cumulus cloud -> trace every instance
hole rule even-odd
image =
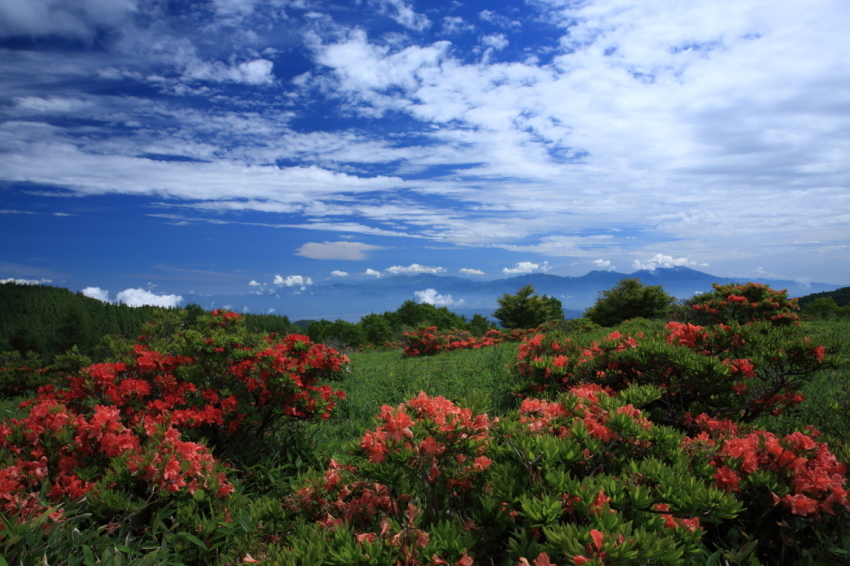
[[[297,250],[296,255],[314,259],[335,260],[350,260],[355,261],[368,259],[366,252],[375,250],[386,249],[381,246],[373,245],[357,242],[344,241],[332,242],[325,241],[324,243],[319,243],[309,242],[303,245]]]
[[[0,284],[13,283],[20,285],[39,285],[53,282],[49,279],[43,278],[37,280],[31,279],[22,279],[8,278],[6,279],[0,280]]]
[[[642,262],[636,259],[631,266],[635,269],[652,271],[658,268],[667,268],[679,266],[700,266],[705,267],[709,265],[705,263],[698,263],[685,257],[675,258],[673,256],[661,254],[657,254],[646,262]]]
[[[299,275],[293,275],[285,278],[280,275],[275,275],[273,282],[277,286],[298,287],[303,290],[308,286],[313,284],[311,277],[306,277]]]
[[[407,267],[399,266],[393,266],[384,270],[388,273],[393,274],[419,274],[423,273],[434,274],[440,273],[445,271],[445,268],[441,267],[433,267],[425,266],[415,263],[414,263]]]
[[[98,287],[90,287],[85,288],[80,291],[84,296],[95,299],[99,300],[106,303],[110,302],[109,299],[109,291],[102,289]]]
[[[441,306],[460,306],[466,302],[462,299],[456,302],[451,295],[440,295],[434,288],[429,288],[421,291],[415,291],[414,294],[420,302],[440,307]]]
[[[183,299],[182,296],[171,294],[158,295],[147,290],[139,288],[131,288],[119,292],[116,296],[116,302],[121,303],[133,307],[146,306],[144,305],[170,308],[176,308]]]
[[[273,83],[274,77],[272,73],[273,65],[271,61],[264,59],[256,59],[256,60],[245,62],[238,65],[236,69],[238,73],[234,81],[255,85]]]
[[[249,283],[250,286],[262,286],[263,284],[258,282],[255,280],[251,280]]]
[[[485,46],[491,48],[495,50],[501,50],[508,46],[509,42],[504,34],[495,34],[493,35],[486,35],[481,38],[481,43]]]
[[[527,274],[535,272],[548,272],[551,268],[547,261],[540,263],[529,262],[518,262],[513,268],[505,268],[502,270],[504,274],[512,275],[519,274]]]
[[[381,273],[378,271],[374,270],[368,267],[364,273],[364,275],[377,277],[381,277]]]
[[[335,277],[346,277],[349,275],[346,271],[335,270],[331,272],[331,275]]]
[[[612,271],[616,269],[616,266],[612,265],[610,260],[597,259],[592,262],[597,269]]]
[[[463,268],[458,270],[460,273],[466,275],[485,275],[485,272],[484,272],[480,270],[469,268]]]

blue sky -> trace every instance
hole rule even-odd
[[[720,276],[783,278],[850,285],[850,33],[850,5],[843,0],[671,2],[667,0],[508,1],[310,0],[0,0],[0,279],[43,281],[77,290],[86,288],[166,303],[182,293],[247,293],[262,289],[302,288],[328,281],[424,272],[488,279],[535,271],[572,276],[603,268],[628,273],[643,267],[684,265]]]

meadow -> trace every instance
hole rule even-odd
[[[0,563],[61,565],[244,564],[318,565],[323,564],[514,564],[539,566],[573,564],[850,564],[850,515],[838,495],[847,489],[843,468],[850,458],[850,320],[805,321],[797,330],[812,346],[826,344],[826,368],[805,372],[800,389],[802,400],[757,413],[747,424],[706,416],[709,428],[689,432],[664,424],[663,394],[652,383],[615,383],[616,363],[657,363],[659,349],[646,361],[636,358],[642,347],[626,347],[623,337],[669,333],[664,321],[632,321],[612,328],[568,329],[545,334],[557,350],[521,365],[530,341],[416,357],[403,356],[400,351],[344,352],[350,363],[316,374],[315,397],[334,403],[320,419],[299,405],[279,427],[268,428],[256,443],[217,435],[213,427],[184,430],[185,446],[197,440],[192,459],[211,453],[223,462],[195,471],[188,457],[178,467],[188,480],[172,488],[165,471],[141,488],[142,463],[136,475],[119,470],[135,458],[117,450],[82,462],[78,475],[94,487],[81,499],[49,497],[47,483],[31,499],[45,504],[29,515],[14,516],[7,505],[0,533]],[[610,394],[585,384],[577,388],[553,381],[559,374],[579,376],[580,366],[567,368],[558,356],[574,339],[586,353],[593,343]],[[826,453],[836,456],[829,473],[831,494],[796,489],[805,465],[827,462]],[[29,409],[18,406],[27,396],[0,399],[0,420],[25,419]],[[218,344],[232,343],[232,334],[205,338],[210,356],[231,354]],[[754,439],[759,461],[747,470],[748,453],[725,448]],[[720,389],[696,402],[717,401],[719,414],[728,414]],[[194,366],[175,364],[174,376],[195,380]],[[0,468],[14,462],[16,447],[6,442]],[[307,346],[296,341],[287,355],[305,355]],[[13,477],[0,475],[8,502]],[[129,428],[104,424],[106,430],[129,435]],[[199,487],[205,476],[221,475],[219,481]],[[151,466],[153,456],[141,449],[139,459]],[[154,352],[164,334],[145,342]],[[772,442],[776,457],[794,462],[778,465],[771,459]],[[682,345],[667,339],[665,355]],[[723,485],[720,472],[736,477]],[[124,344],[122,360],[134,359]],[[161,438],[149,429],[147,442]],[[83,399],[85,411],[98,407]],[[792,356],[782,363],[804,363]],[[258,413],[264,423],[273,413]]]

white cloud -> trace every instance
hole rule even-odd
[[[378,271],[374,270],[368,267],[364,273],[364,275],[377,277],[381,277],[381,273]]]
[[[485,272],[484,272],[480,270],[468,268],[463,268],[458,270],[460,273],[466,275],[485,275]]]
[[[350,274],[344,271],[335,270],[331,272],[331,275],[335,277],[346,277]]]
[[[608,271],[612,271],[616,269],[616,266],[612,265],[610,260],[597,259],[592,262],[597,269],[607,270]]]
[[[551,268],[547,261],[540,263],[529,262],[518,262],[513,268],[503,268],[503,273],[511,275],[516,274],[526,274],[536,272],[548,272]]]
[[[471,24],[467,24],[462,17],[454,16],[445,16],[442,21],[442,32],[448,35],[455,35],[463,32],[475,30],[475,26]]]
[[[423,273],[434,274],[440,273],[445,271],[445,268],[441,267],[433,267],[425,266],[415,263],[414,263],[407,267],[399,266],[393,266],[384,270],[388,273],[393,274],[419,274]]]
[[[273,282],[277,286],[298,287],[302,290],[308,286],[313,284],[311,277],[304,277],[300,275],[293,275],[285,278],[279,275],[275,275]]]
[[[242,83],[256,85],[273,83],[274,77],[272,73],[273,65],[271,61],[264,59],[256,59],[256,60],[245,62],[238,65],[235,69],[230,71],[231,80]]]
[[[364,260],[368,259],[367,252],[386,248],[380,246],[367,244],[358,242],[350,242],[346,241],[332,242],[325,241],[324,243],[319,243],[309,242],[303,245],[297,250],[296,255],[314,259],[335,260]]]
[[[648,261],[644,263],[639,260],[635,260],[632,265],[634,269],[654,271],[657,268],[667,268],[679,266],[708,266],[708,264],[696,262],[685,257],[675,258],[673,256],[661,254],[657,254]]]
[[[176,308],[183,299],[182,296],[170,294],[162,295],[158,295],[146,290],[139,288],[130,289],[119,292],[116,296],[115,303],[122,303],[132,307],[137,307],[146,305],[169,308]]]
[[[491,10],[484,10],[478,13],[480,19],[495,25],[505,28],[514,28],[521,27],[520,22],[513,20]]]
[[[498,51],[503,49],[508,46],[509,42],[504,34],[494,34],[492,35],[486,35],[481,38],[481,43],[485,46],[493,49]]]
[[[109,299],[109,291],[102,289],[98,287],[86,287],[80,291],[84,296],[95,299],[99,300],[106,303],[110,302]]]
[[[435,289],[429,288],[422,291],[415,291],[414,294],[418,299],[420,303],[425,303],[440,307],[441,306],[459,306],[465,303],[463,299],[456,301],[449,295],[444,296],[439,294]]]
[[[247,166],[221,161],[214,163],[157,160],[130,156],[90,154],[66,143],[36,143],[26,150],[30,164],[20,162],[21,154],[7,153],[0,154],[0,167],[4,179],[54,186],[58,183],[80,195],[113,194],[118,183],[123,194],[146,195],[158,195],[189,200],[214,201],[232,198],[259,199],[272,202],[293,204],[317,201],[326,195],[338,195],[341,191],[351,193],[381,190],[407,185],[400,178],[379,176],[366,178],[326,170],[315,166],[282,168],[275,166]],[[4,145],[0,135],[0,148]]]
[[[249,283],[250,286],[261,286],[263,285],[255,280],[251,280]]]
[[[431,24],[430,20],[424,15],[415,12],[409,3],[402,0],[371,0],[371,3],[376,5],[387,15],[402,26],[418,31],[422,31],[428,28]]]
[[[6,279],[0,280],[0,284],[12,283],[20,285],[39,285],[53,282],[49,279],[43,278],[37,280],[29,279],[20,279],[8,278]]]

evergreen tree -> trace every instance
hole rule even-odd
[[[29,352],[34,352],[40,354],[44,353],[44,347],[33,330],[27,325],[20,325],[15,331],[9,340],[9,344],[12,349],[23,355]]]
[[[499,307],[492,316],[498,320],[502,327],[510,329],[521,328],[533,328],[550,321],[564,321],[564,316],[561,302],[557,298],[544,295],[538,296],[531,284],[519,289],[515,295],[505,294],[497,300]]]
[[[614,326],[626,320],[637,318],[655,319],[666,316],[676,299],[665,292],[661,286],[645,286],[637,279],[627,278],[622,280],[613,288],[601,291],[595,304],[583,313],[584,317],[601,326],[608,327]]]

